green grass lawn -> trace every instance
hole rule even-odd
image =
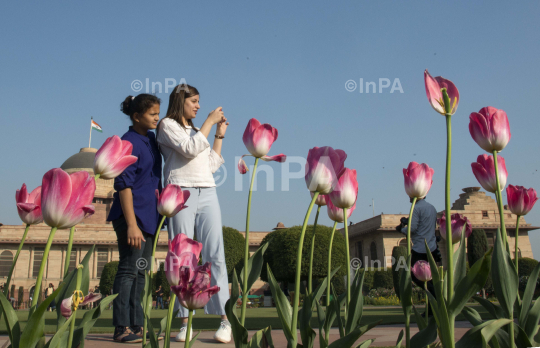
[[[249,330],[258,330],[270,326],[274,329],[281,329],[282,327],[275,308],[248,308],[246,315],[246,328]],[[404,317],[401,307],[388,307],[382,308],[374,306],[365,306],[363,312],[362,325],[383,319],[382,324],[404,324]],[[194,318],[194,328],[197,330],[215,330],[219,327],[220,317],[216,315],[205,315],[203,310],[198,310]],[[91,333],[111,333],[115,330],[112,325],[112,310],[106,310],[98,320],[91,331]],[[53,333],[56,331],[56,312],[46,312],[45,319],[45,333]],[[152,310],[152,324],[155,328],[159,327],[160,320],[167,315],[167,310]],[[28,315],[28,311],[22,310],[17,312],[22,328],[26,325]],[[485,320],[493,319],[481,306],[472,304],[471,306],[475,308]],[[7,334],[6,328],[4,319],[0,324],[0,334]],[[173,319],[173,328],[180,328],[180,319]],[[319,327],[318,326],[315,312],[311,325],[315,328]],[[77,312],[77,319],[82,318],[85,312],[83,309]],[[460,314],[456,320],[466,320]],[[410,321],[415,322],[414,314]],[[420,312],[424,311],[422,306]],[[238,316],[241,310],[238,309]]]

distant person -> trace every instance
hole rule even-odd
[[[51,282],[48,287],[45,291],[45,298],[46,298],[52,295],[55,289],[54,290],[54,286]],[[56,304],[54,298],[53,301],[50,303],[48,309],[47,307],[47,311],[52,311],[56,308]]]
[[[129,96],[121,103],[121,111],[129,117],[133,124],[121,138],[132,143],[132,155],[137,157],[137,161],[126,169],[114,181],[114,200],[107,221],[111,221],[117,237],[120,258],[113,286],[113,292],[118,295],[113,302],[113,310],[114,340],[118,342],[127,342],[131,343],[142,342],[143,323],[144,315],[140,300],[141,293],[144,289],[145,279],[145,271],[150,268],[154,237],[160,217],[157,211],[157,200],[155,190],[161,191],[162,161],[153,130],[158,125],[160,109],[160,99],[153,95],[147,94],[140,94],[135,97]],[[145,269],[138,268],[141,259],[147,260]]]
[[[163,300],[163,296],[164,292],[161,285],[159,285],[159,286],[155,293],[156,293],[156,309],[158,309],[158,306],[161,305],[161,309],[164,309]]]
[[[411,268],[416,262],[420,260],[428,261],[425,244],[426,240],[435,262],[441,262],[442,258],[437,243],[437,238],[435,233],[437,218],[437,212],[434,206],[426,201],[425,197],[423,198],[417,198],[411,221],[411,240],[412,244],[411,253]],[[395,228],[398,231],[407,234],[408,218],[401,218],[401,224]],[[437,298],[432,280],[427,283],[428,291],[436,298]],[[411,271],[411,277],[414,283],[423,289],[424,283],[415,277]],[[431,308],[429,308],[429,315],[431,315]]]

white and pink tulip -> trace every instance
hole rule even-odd
[[[352,170],[348,168],[344,168],[341,172],[338,178],[338,183],[332,192],[331,191],[328,195],[334,206],[340,208],[349,208],[353,206],[357,200],[358,190],[357,174],[356,170]]]
[[[347,157],[346,153],[342,150],[337,149],[335,150],[331,147],[326,146],[324,147],[315,147],[309,150],[305,170],[305,179],[308,189],[312,192],[319,192],[319,194],[327,194],[334,190],[338,183],[338,178],[344,168],[344,163]]]
[[[169,184],[162,190],[161,195],[156,188],[155,194],[158,200],[157,209],[160,214],[169,218],[174,216],[180,211],[186,208],[185,202],[187,201],[190,195],[190,192],[186,190],[182,191],[181,187],[177,185],[173,184]]]
[[[434,170],[424,163],[420,164],[416,162],[410,162],[407,168],[403,170],[405,190],[410,198],[424,198],[427,194],[432,186],[433,180]]]
[[[511,136],[509,123],[507,115],[504,111],[490,106],[482,108],[479,112],[474,112],[470,114],[469,130],[473,139],[481,148],[490,153],[503,150],[507,145],[510,140]]]
[[[464,226],[466,226],[465,229],[467,239],[472,233],[472,225],[467,217],[461,214],[456,213],[451,215],[452,240],[452,244],[455,244],[461,241],[461,236]],[[440,233],[442,238],[446,240],[447,238],[446,219],[446,215],[444,211],[443,214],[438,220],[440,227]]]
[[[494,159],[492,155],[485,154],[478,156],[477,161],[471,164],[472,170],[476,178],[483,188],[487,191],[493,193],[497,192],[497,187],[495,170]],[[505,164],[505,161],[503,157],[499,155],[497,155],[499,178],[500,189],[503,190],[506,185],[507,177],[508,175]]]
[[[43,219],[41,207],[41,186],[39,186],[33,190],[30,194],[28,194],[26,184],[23,184],[20,190],[16,190],[16,200],[17,210],[20,218],[25,224],[30,225],[41,223]]]
[[[133,147],[129,141],[120,139],[117,135],[108,138],[97,152],[95,156],[94,165],[94,174],[103,179],[113,179],[119,175],[128,167],[137,161],[137,157],[131,155]]]
[[[456,112],[459,102],[459,92],[453,82],[444,78],[440,76],[433,78],[426,69],[424,73],[425,87],[427,97],[429,102],[434,110],[443,115],[446,115],[445,105],[443,97],[442,89],[445,87],[450,100],[450,115],[452,115]]]
[[[536,191],[532,188],[527,189],[523,186],[519,186],[509,185],[506,189],[509,209],[512,213],[519,216],[523,216],[529,213],[538,199]]]

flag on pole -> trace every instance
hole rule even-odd
[[[95,122],[96,121],[91,120],[91,128],[97,130],[97,131],[102,133],[102,129],[100,125]]]

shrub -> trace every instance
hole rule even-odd
[[[225,256],[228,278],[229,283],[232,282],[233,270],[235,268],[238,278],[243,267],[244,254],[245,250],[245,239],[243,235],[237,230],[233,228],[229,227],[223,226],[223,232],[224,246]]]
[[[368,270],[366,270],[364,276],[363,291],[364,293],[368,293],[374,286],[373,287],[374,281],[374,271]]]
[[[392,289],[394,288],[393,279],[393,273],[391,269],[380,269],[382,270],[377,270],[374,272],[373,281],[373,287],[376,288]]]
[[[118,269],[118,261],[113,261],[104,265],[100,280],[99,287],[100,292],[103,297],[112,294],[112,290],[114,282],[115,277]]]
[[[402,258],[406,258],[407,254],[407,248],[404,246],[397,246],[393,248],[392,253],[393,260],[395,260],[392,265],[392,274],[393,286],[395,290],[397,296],[399,297],[399,271],[397,268],[400,264],[399,260]]]
[[[285,229],[281,229],[268,234],[261,243],[270,242],[264,257],[265,260],[261,274],[261,279],[268,282],[268,276],[266,268],[269,265],[277,281],[285,281],[293,283],[295,281],[296,269],[296,257],[302,226],[295,226]],[[332,228],[322,225],[318,225],[316,231],[313,268],[313,279],[316,283],[326,277],[327,272],[328,247],[332,232]],[[334,235],[332,250],[332,269],[339,266],[340,268],[333,278],[332,283],[337,294],[342,293],[345,289],[343,277],[345,276],[348,269],[346,262],[345,238],[342,234],[336,231]],[[308,277],[311,242],[313,231],[313,225],[308,225],[304,239],[302,258],[301,280],[307,281]]]
[[[528,258],[518,258],[518,265],[519,277],[529,277],[533,270],[536,266],[538,263],[538,261],[534,259]],[[515,260],[513,260],[514,265],[515,264]]]
[[[156,292],[160,284],[162,286],[163,294],[163,298],[164,300],[168,299],[168,298],[170,294],[170,284],[169,284],[165,274],[164,267],[164,263],[161,263],[159,269],[154,278],[153,287],[153,291],[152,295],[153,299],[157,299],[157,295]]]

